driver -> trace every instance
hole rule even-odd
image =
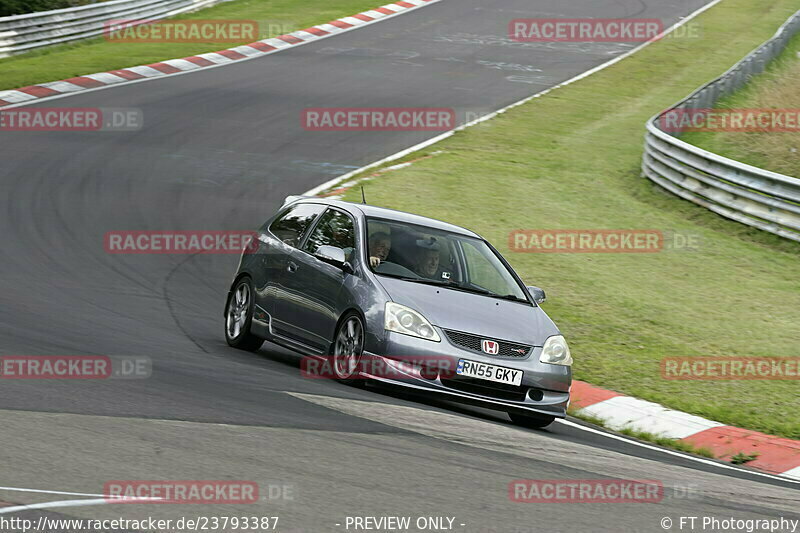
[[[421,239],[416,241],[417,249],[417,253],[414,267],[414,271],[420,276],[432,279],[437,279],[441,277],[441,273],[439,269],[440,257],[440,248],[439,244],[433,236],[427,239]]]
[[[370,236],[368,244],[369,254],[369,263],[372,268],[376,268],[381,262],[385,261],[388,256],[391,249],[391,239],[390,235],[384,232],[376,232]]]

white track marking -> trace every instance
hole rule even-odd
[[[615,430],[628,428],[651,433],[661,436],[674,439],[682,439],[709,429],[724,426],[724,424],[686,413],[667,408],[657,403],[642,400],[628,396],[617,396],[580,409],[578,413],[600,418],[608,428]]]
[[[346,17],[345,17],[338,19],[339,21],[354,25],[359,25],[364,22],[363,20],[350,16]]]
[[[50,502],[45,502],[33,504],[0,508],[0,514],[5,514],[37,509],[44,509],[68,507],[89,506],[111,504],[115,504],[112,497],[106,498],[70,500],[65,500]],[[124,504],[139,503],[145,503],[159,500],[159,498],[137,498],[133,499],[128,498],[124,499]]]
[[[241,54],[248,57],[263,55],[263,52],[256,49],[247,45],[243,45],[238,47],[232,49],[232,50]]]
[[[276,38],[268,38],[270,39],[265,39],[260,42],[279,49],[286,48],[294,46],[284,40]]]
[[[92,79],[99,82],[109,84],[120,83],[126,81],[125,78],[106,72],[101,73],[89,74],[81,76],[87,78]]]
[[[288,35],[299,38],[300,39],[306,41],[304,40],[314,39],[318,36],[314,34],[303,30],[299,30],[289,33]]]
[[[323,24],[321,24],[315,27],[330,33],[337,33],[343,31],[344,29],[334,25],[327,23]]]
[[[164,74],[160,71],[148,66],[133,66],[122,70],[127,70],[146,77],[152,77],[154,78],[163,76]],[[117,84],[114,86],[118,86],[121,84]]]
[[[21,492],[43,494],[50,494],[72,496],[84,496],[93,498],[91,499],[64,500],[6,507],[0,508],[0,514],[6,514],[14,512],[37,509],[42,509],[110,504],[115,504],[114,499],[125,500],[125,504],[134,503],[145,503],[159,500],[162,498],[125,498],[112,495],[106,495],[100,494],[50,490],[0,486],[0,491]]]
[[[609,61],[582,73],[564,82],[511,104],[492,113],[483,116],[430,139],[365,166],[328,181],[303,193],[302,196],[314,196],[344,181],[369,169],[400,158],[439,142],[453,135],[454,133],[490,119],[513,108],[545,95],[552,91],[573,83],[615,64],[637,52],[676,29],[717,4],[723,0],[714,0],[676,23],[654,38]],[[412,3],[417,3],[411,0],[406,0]]]
[[[372,10],[371,10],[360,13],[362,14],[375,19],[380,18],[387,16],[387,15],[381,12]]]
[[[199,54],[196,56],[207,60],[218,65],[225,64],[229,64],[234,62],[234,60],[221,54],[214,52]],[[207,68],[212,68],[210,67],[204,67]]]
[[[0,99],[10,102],[24,102],[32,100],[42,100],[34,96],[17,90],[7,90],[5,91],[0,91]],[[19,107],[17,106],[7,106],[1,109],[6,109],[12,107]]]
[[[28,492],[36,493],[75,496],[100,497],[106,497],[102,494],[85,493],[71,492],[48,490],[38,489],[21,488],[15,487],[8,487],[0,486],[0,491]]]
[[[131,84],[148,82],[152,80],[189,74],[227,66],[234,63],[239,64],[254,59],[258,59],[277,52],[285,48],[266,52],[259,55],[212,65],[195,70],[178,72],[173,74],[150,77],[134,80],[126,80],[125,82],[93,88],[85,89],[79,92],[62,94],[39,98],[14,90],[0,91],[0,99],[14,103],[0,108],[0,110],[6,110],[17,107],[22,107],[35,103],[69,97],[75,94],[82,94]],[[343,33],[359,29],[369,25],[385,21],[391,18],[403,15],[431,5],[437,4],[443,0],[430,0],[426,2],[419,0],[405,0],[415,5],[415,7],[407,8],[394,14],[370,21],[363,21],[358,18],[358,25],[349,28],[343,29],[337,27],[328,35],[316,37],[312,40],[304,41],[291,46],[284,42],[289,47],[294,48],[325,39]],[[272,38],[260,41],[271,45]],[[133,70],[140,67],[131,67],[123,70]],[[206,54],[199,54],[198,57],[202,57]],[[326,26],[321,23],[320,27]]]
[[[621,436],[610,433],[576,423],[569,420],[559,419],[555,422],[586,431],[648,449],[694,461],[700,463],[724,469],[731,470],[752,475],[800,485],[800,480],[795,481],[785,474],[777,475],[757,471],[747,470],[723,463],[655,446],[647,444]]]
[[[108,504],[110,502],[103,498],[101,499],[93,499],[67,500],[51,502],[46,502],[34,504],[0,508],[0,514],[5,514],[36,509],[44,509],[66,507],[87,506]]]
[[[395,12],[401,11],[403,8],[399,6],[392,4],[388,4],[380,7]]]
[[[184,59],[173,59],[169,60],[163,61],[164,64],[177,68],[183,71],[191,70],[201,68],[200,66]]]
[[[62,81],[54,81],[56,82],[42,83],[35,85],[38,87],[43,87],[57,91],[62,93],[77,92],[84,90],[81,86],[74,84],[70,82]]]
[[[783,477],[788,477],[800,481],[800,466],[798,466],[780,475]]]

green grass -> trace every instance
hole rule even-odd
[[[741,452],[731,457],[730,462],[733,464],[740,465],[745,464],[754,460],[758,458],[759,453],[745,454]]]
[[[660,436],[652,433],[633,430],[629,428],[623,428],[618,432],[635,439],[651,442],[661,446],[671,448],[682,452],[689,453],[709,458],[715,458],[715,456],[709,448],[703,447],[697,447],[689,443],[679,440]]]
[[[0,60],[0,90],[10,89],[83,75],[189,56],[238,46],[248,42],[232,43],[129,43],[111,42],[102,37],[71,44],[55,46]],[[278,0],[238,0],[178,17],[170,20],[193,19],[254,20],[259,23],[260,39],[271,37],[326,22],[373,8],[382,4],[373,0]]]
[[[795,177],[800,177],[800,132],[693,132],[683,135],[682,139],[705,149],[733,159]],[[728,97],[719,101],[715,107],[720,108],[753,108],[800,109],[800,93],[797,89],[800,81],[800,34],[792,39],[783,53],[770,64],[764,73],[754,78],[740,90]]]
[[[514,109],[407,158],[430,157],[363,183],[369,203],[418,213],[472,228],[495,244],[528,283],[545,288],[549,296],[544,308],[568,338],[575,360],[574,375],[578,379],[725,423],[800,439],[800,396],[797,381],[669,381],[661,378],[659,360],[669,356],[800,356],[800,282],[800,246],[723,218],[663,191],[639,175],[645,120],[724,71],[772,34],[798,8],[793,0],[725,0],[701,16],[702,34],[698,39],[665,39],[605,70]],[[508,234],[518,228],[642,228],[680,231],[699,236],[701,245],[697,251],[668,251],[652,254],[554,254],[514,253],[508,249]],[[358,187],[345,194],[348,200],[361,201]]]

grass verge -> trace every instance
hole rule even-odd
[[[83,75],[189,56],[230,48],[250,42],[226,43],[132,43],[112,42],[101,37],[70,44],[55,46],[0,60],[0,90],[11,89]],[[237,0],[176,17],[169,20],[254,20],[259,23],[260,39],[272,37],[326,22],[373,8],[382,4],[373,0],[338,0],[334,3],[327,0]]]
[[[772,34],[797,9],[793,0],[726,0],[701,15],[702,35],[695,39],[664,39],[609,68],[456,135],[424,151],[409,155],[406,161],[431,156],[363,183],[370,203],[426,215],[475,229],[496,245],[526,281],[549,291],[545,309],[568,337],[575,360],[575,378],[729,424],[800,439],[800,398],[797,381],[679,381],[662,379],[659,361],[670,356],[799,356],[800,341],[800,283],[800,248],[797,244],[728,220],[661,190],[640,175],[645,120],[724,71]],[[695,251],[666,250],[655,254],[553,254],[515,253],[508,248],[509,232],[522,228],[638,228],[671,230],[697,236],[701,246]],[[344,198],[360,202],[360,193],[355,187]]]
[[[800,131],[790,132],[694,132],[685,134],[682,139],[712,152],[756,166],[795,177],[800,177]],[[753,79],[739,91],[727,98],[720,100],[715,107],[723,109],[749,108],[764,109],[800,109],[800,93],[797,89],[800,84],[800,35],[796,35],[791,41],[783,53],[770,64],[765,72]]]

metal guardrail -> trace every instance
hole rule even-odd
[[[671,192],[733,220],[800,242],[800,179],[762,169],[720,156],[680,140],[680,133],[664,132],[659,123],[665,114],[696,109],[710,109],[721,98],[729,95],[747,83],[751,76],[763,72],[767,64],[784,50],[790,39],[800,31],[800,10],[781,26],[773,37],[748,55],[720,77],[705,85],[671,108],[651,118],[646,125],[647,130],[642,168],[644,176]]]
[[[0,17],[0,58],[55,44],[59,44],[102,35],[106,21],[118,19],[129,21],[144,21],[165,18],[210,6],[225,0],[113,0],[76,7],[4,17]]]

